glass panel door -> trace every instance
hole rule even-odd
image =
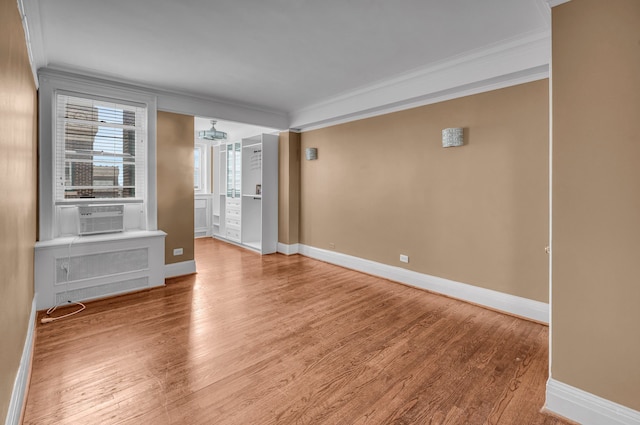
[[[227,197],[234,197],[234,174],[233,170],[234,162],[234,155],[233,144],[227,145],[226,166],[226,183],[227,181],[226,189],[226,193]]]
[[[235,192],[234,197],[239,198],[241,195],[241,143],[237,141],[234,145],[235,167],[235,173],[234,186]]]

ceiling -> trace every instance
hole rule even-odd
[[[74,71],[195,96],[287,116],[290,124],[304,126],[408,101],[423,100],[442,92],[496,79],[505,75],[531,79],[540,78],[541,67],[548,65],[549,7],[545,0],[322,0],[181,0],[83,0],[23,0],[29,25],[30,42],[36,66]],[[398,83],[412,86],[394,91]],[[543,44],[547,54],[539,51]]]

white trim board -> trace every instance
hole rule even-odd
[[[417,272],[336,252],[299,244],[299,253],[303,255],[323,261],[409,285],[483,306],[544,323],[549,323],[549,308],[548,304],[508,294]]]
[[[289,127],[305,130],[333,125],[339,122],[343,122],[431,103],[436,99],[449,99],[540,79],[548,77],[548,67],[550,56],[550,28],[543,31],[462,54],[435,64],[371,85],[365,86],[290,113]]]
[[[546,0],[549,5],[550,8],[552,8],[568,2],[571,0]]]
[[[56,114],[55,99],[59,92],[81,93],[93,97],[103,97],[145,105],[147,109],[147,124],[145,190],[145,223],[142,228],[151,231],[157,230],[157,181],[156,177],[157,145],[156,131],[157,123],[157,97],[151,93],[113,84],[109,81],[92,79],[78,74],[63,73],[41,68],[38,73],[40,84],[38,96],[38,119],[39,135],[38,152],[40,156],[39,169],[39,241],[45,241],[59,237],[56,224],[55,173],[55,160],[56,156],[55,145],[56,130],[55,125]]]
[[[640,412],[613,402],[556,380],[550,378],[547,382],[546,391],[546,400],[545,409],[551,412],[580,423],[583,425],[640,425]]]
[[[37,90],[39,85],[37,70],[42,64],[46,63],[46,59],[44,55],[41,28],[39,11],[37,2],[28,0],[17,0],[18,8],[20,15],[25,36],[25,41],[31,69],[35,84]]]
[[[23,406],[26,396],[31,366],[31,363],[35,333],[36,309],[36,295],[34,295],[30,314],[28,327],[23,350],[18,371],[17,372],[6,418],[5,425],[18,425],[20,422]]]
[[[165,272],[165,278],[171,278],[196,273],[196,265],[195,260],[190,260],[177,263],[169,264],[165,264],[164,268]]]
[[[51,67],[39,67],[38,76],[53,76],[60,79],[83,80],[88,81],[97,86],[107,86],[119,90],[135,92],[140,92],[154,96],[157,101],[157,110],[196,116],[213,117],[222,120],[227,120],[272,128],[281,130],[288,128],[288,115],[284,112],[255,107],[238,103],[234,103],[210,97],[204,97],[193,94],[167,90],[158,87],[131,82],[120,78],[96,73],[88,70],[66,68],[61,66]],[[29,2],[36,0],[25,0]]]
[[[277,248],[277,252],[285,255],[289,255],[298,254],[299,252],[299,244],[287,244],[279,243],[278,241]]]
[[[280,129],[295,128],[307,130],[427,104],[480,92],[548,77],[550,27],[541,31],[462,53],[426,67],[415,69],[398,76],[361,87],[303,108],[292,111],[275,110],[213,97],[165,89],[149,85],[144,86],[145,91],[152,91],[158,97],[158,110],[201,116],[212,116],[221,119],[248,123]],[[39,0],[18,0],[33,72],[44,67],[52,67],[45,52],[43,38],[39,4]],[[87,76],[142,88],[139,84],[111,75],[104,75],[90,69],[74,69],[58,63],[57,70],[78,73]],[[535,0],[540,7],[553,7],[569,0]]]
[[[317,122],[298,128],[291,130],[300,133],[328,127],[359,120],[388,114],[400,111],[443,102],[464,97],[496,90],[545,79],[549,78],[549,72],[547,64],[540,67],[522,72],[499,77],[446,90],[431,93],[408,100],[382,106],[378,108],[372,108],[349,114]]]

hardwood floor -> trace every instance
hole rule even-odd
[[[569,424],[559,419],[541,413],[547,372],[548,327],[300,256],[261,255],[211,239],[196,240],[197,275],[168,280],[166,287],[89,303],[86,311],[74,317],[37,327],[32,374],[24,424],[483,424]]]

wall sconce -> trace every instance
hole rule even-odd
[[[309,161],[318,159],[317,158],[317,148],[306,148],[305,150],[305,154],[306,160],[310,160]]]
[[[463,132],[463,128],[447,128],[442,130],[442,146],[446,148],[447,147],[453,147],[462,146],[464,141]]]

